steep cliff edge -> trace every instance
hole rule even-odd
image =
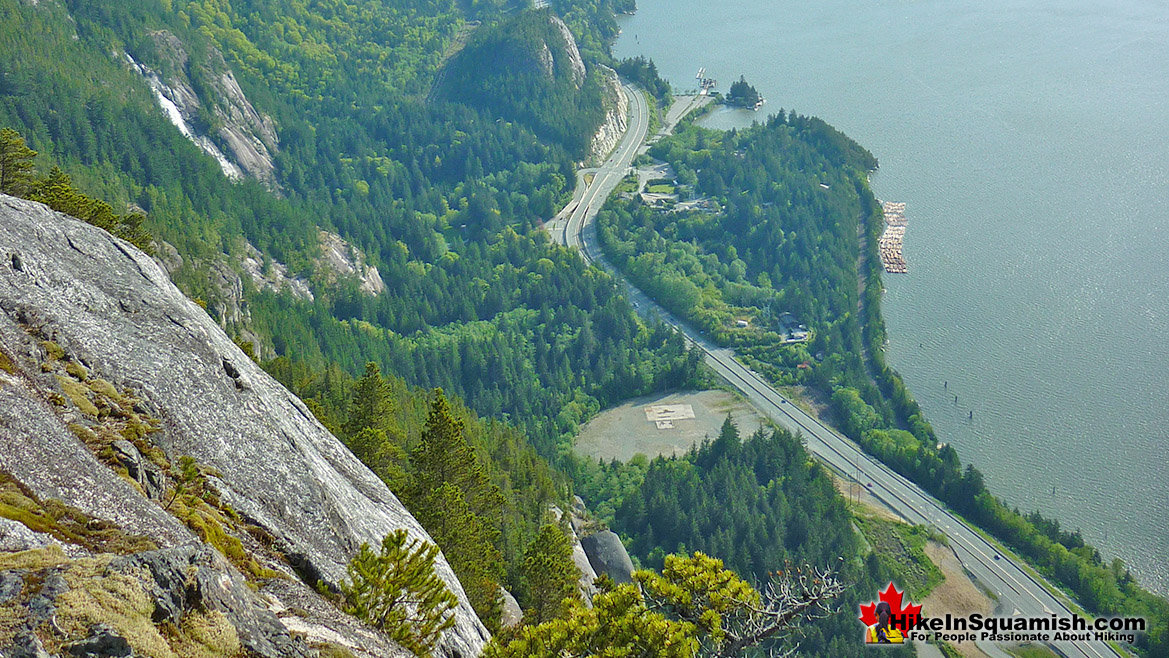
[[[205,548],[150,486],[150,466],[124,442],[101,443],[104,424],[122,428],[140,415],[154,425],[149,439],[173,463],[187,456],[199,464],[220,506],[249,530],[238,539],[259,568],[249,575],[259,594],[235,587],[241,597],[265,602],[254,614],[279,616],[283,629],[261,624],[277,637],[291,629],[311,641],[341,643],[360,655],[401,653],[327,604],[295,575],[337,583],[361,542],[375,543],[396,527],[428,540],[425,532],[393,494],[328,432],[299,400],[248,359],[202,309],[183,296],[153,259],[107,233],[35,203],[0,195],[0,460],[0,468],[41,500],[59,500],[95,520],[104,520],[150,540],[164,553],[186,547]],[[444,636],[438,654],[464,658],[478,654],[488,635],[469,605],[449,565],[440,557],[435,568],[460,599],[455,627]],[[241,582],[239,556],[228,566],[218,555],[168,554],[161,562],[202,563],[227,575],[217,581],[225,588]],[[299,655],[291,648],[276,655]],[[130,464],[140,464],[137,478]]]
[[[629,100],[621,88],[621,84],[616,72],[608,67],[602,67],[605,118],[594,135],[590,147],[588,162],[599,166],[620,142],[627,128],[628,106]]]
[[[218,50],[211,48],[199,63],[191,62],[185,45],[173,34],[165,29],[148,33],[143,46],[160,70],[155,70],[137,61],[128,53],[123,54],[129,67],[147,82],[168,119],[189,139],[217,161],[226,176],[235,180],[249,176],[264,183],[271,189],[277,188],[273,156],[279,149],[279,140],[274,119],[257,111],[240,87],[233,73]],[[202,98],[195,87],[203,90]],[[193,77],[200,82],[197,86]]]

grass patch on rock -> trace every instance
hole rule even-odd
[[[65,395],[81,413],[94,418],[98,416],[99,412],[98,408],[89,397],[90,392],[88,388],[77,380],[67,377],[58,375],[57,379]]]
[[[57,545],[41,549],[0,555],[0,569],[22,569],[23,590],[0,606],[0,643],[7,645],[16,633],[29,624],[29,600],[40,592],[49,576],[60,576],[69,587],[52,599],[56,614],[52,621],[44,621],[34,629],[50,653],[58,655],[65,644],[87,636],[93,624],[105,624],[127,640],[136,655],[158,658],[224,658],[244,655],[237,632],[225,615],[220,611],[196,609],[188,610],[179,623],[156,624],[153,620],[156,606],[154,596],[143,586],[152,580],[149,572],[135,573],[108,569],[115,556],[108,553],[70,560]]]
[[[21,523],[32,530],[50,535],[60,541],[81,546],[93,552],[123,554],[156,549],[156,545],[147,537],[124,531],[114,523],[90,517],[81,511],[56,500],[42,500],[8,474],[0,471],[0,516]]]

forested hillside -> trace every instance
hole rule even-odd
[[[61,165],[79,189],[122,208],[144,210],[147,230],[177,249],[173,277],[188,294],[205,302],[226,329],[248,338],[264,358],[284,354],[319,367],[336,362],[356,376],[370,360],[422,387],[442,386],[485,416],[507,417],[525,427],[546,456],[585,417],[618,398],[692,381],[698,362],[668,332],[641,324],[608,277],[586,268],[577,257],[550,244],[535,226],[553,213],[570,192],[579,135],[545,140],[529,126],[465,104],[426,98],[444,60],[513,7],[436,1],[299,3],[293,1],[87,2],[0,2],[0,125],[16,129],[39,153],[38,169]],[[231,108],[253,105],[260,124],[274,126],[273,181],[227,180],[221,166],[172,125],[138,66],[170,88],[191,88],[200,98],[188,128],[230,154],[220,123],[233,121]],[[377,267],[388,290],[375,296],[321,266],[319,228],[337,233]],[[602,43],[612,19],[609,4],[566,3],[564,11],[582,43]],[[285,265],[289,276],[307,281],[313,298],[269,286],[241,272],[239,261],[254,246],[266,272]],[[571,99],[542,99],[541,116],[571,116],[559,103],[599,103],[586,83]],[[229,70],[246,99],[220,96]],[[584,62],[591,73],[598,53],[587,49]],[[608,15],[593,28],[589,16]]]
[[[863,176],[877,164],[869,153],[820,120],[782,112],[765,123],[742,131],[720,132],[690,126],[653,147],[650,154],[672,163],[682,199],[701,200],[696,207],[671,211],[650,207],[637,198],[612,202],[598,215],[598,233],[608,254],[643,289],[723,343],[733,345],[779,383],[866,386],[857,290],[858,230],[868,213],[864,200],[872,199]],[[785,313],[811,329],[809,342],[788,342]],[[815,368],[806,367],[817,353],[824,362]],[[869,392],[875,401],[880,395],[870,383]]]
[[[434,92],[437,97],[482,108],[505,119],[517,121],[529,127],[542,139],[567,145],[574,154],[581,155],[603,119],[600,73],[595,67],[587,71],[575,42],[566,25],[546,9],[540,11],[524,12],[475,31],[469,43],[444,67]]]
[[[852,526],[852,516],[822,467],[813,461],[798,439],[784,431],[758,432],[744,440],[728,418],[718,437],[680,457],[653,459],[631,490],[601,488],[596,491],[596,499],[611,498],[616,510],[613,526],[630,540],[631,551],[648,567],[662,569],[666,555],[699,551],[722,558],[729,569],[756,582],[766,582],[773,572],[816,565],[831,565],[849,588],[841,599],[839,612],[804,629],[800,641],[800,656],[841,658],[866,654],[853,612],[870,592],[876,591],[890,581],[892,575],[879,563],[875,554],[863,547]],[[625,465],[611,464],[604,468],[618,478]]]
[[[846,609],[888,576],[874,559],[864,560],[841,500],[795,439],[782,433],[740,439],[730,426],[718,440],[682,458],[597,466],[570,458],[570,438],[582,422],[605,406],[635,395],[705,383],[700,354],[664,325],[641,321],[610,277],[549,240],[539,227],[569,200],[579,163],[607,106],[598,74],[617,30],[613,12],[633,9],[626,0],[554,0],[543,10],[510,0],[0,0],[0,124],[4,153],[35,167],[14,192],[81,217],[152,250],[176,283],[311,408],[336,436],[405,501],[447,556],[477,613],[493,631],[500,624],[500,584],[517,594],[530,611],[559,607],[534,592],[561,592],[563,583],[533,583],[525,564],[564,566],[563,543],[545,517],[550,503],[567,504],[571,480],[648,566],[693,568],[738,586],[717,561],[667,562],[666,553],[708,550],[744,577],[761,578],[787,561],[831,568],[853,588]],[[637,198],[612,203],[597,220],[606,250],[634,281],[780,384],[806,385],[830,398],[842,428],[873,452],[1005,538],[1097,610],[1158,616],[1142,647],[1152,656],[1165,649],[1165,603],[1140,590],[1119,562],[1106,566],[1092,548],[1046,519],[1021,516],[987,492],[976,470],[962,471],[956,453],[939,445],[912,398],[881,356],[880,280],[870,238],[881,220],[864,175],[876,165],[872,155],[820,120],[782,112],[759,127],[724,134],[687,126],[651,151],[676,169],[678,181],[657,182],[692,205],[681,213],[643,205]],[[815,656],[857,655],[856,620],[842,613],[812,627],[804,649]],[[639,615],[648,611],[639,593],[606,585],[599,602]],[[651,62],[631,60],[620,66],[664,101],[670,97]],[[573,605],[555,620],[593,614]],[[811,332],[806,342],[792,337],[801,323]],[[367,285],[374,267],[383,286]]]

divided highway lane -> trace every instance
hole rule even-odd
[[[582,230],[603,205],[611,193],[625,176],[645,139],[648,128],[648,108],[644,95],[625,84],[622,89],[629,101],[630,109],[626,132],[619,144],[602,166],[593,171],[594,178],[579,198],[575,194],[573,200],[560,215],[568,214],[561,231],[552,228],[553,239],[568,246],[575,246],[584,251],[581,235]],[[583,179],[578,184],[578,189],[583,186]]]
[[[999,597],[999,614],[1032,616],[1069,615],[1070,610],[1009,557],[1001,554],[988,541],[948,511],[945,506],[900,475],[868,456],[855,444],[790,403],[758,375],[734,359],[733,351],[710,343],[698,332],[681,322],[633,286],[605,260],[596,241],[596,230],[590,223],[611,192],[625,174],[644,139],[648,124],[648,110],[643,94],[626,84],[623,89],[630,98],[631,115],[626,135],[607,162],[597,170],[592,182],[574,198],[558,217],[552,236],[560,243],[578,247],[583,257],[613,274],[624,286],[628,296],[642,315],[656,314],[704,351],[708,364],[738,389],[763,413],[790,431],[802,434],[810,451],[839,472],[856,479],[874,495],[892,507],[908,522],[934,526],[946,536],[965,568]],[[1076,658],[1123,658],[1104,642],[1055,644],[1064,655]],[[996,646],[980,643],[982,649],[996,658],[1006,655]]]

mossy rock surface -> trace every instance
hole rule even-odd
[[[83,366],[75,361],[69,361],[65,367],[66,373],[67,373],[74,378],[83,382],[87,380],[89,376],[88,370]]]
[[[293,638],[259,598],[252,594],[238,573],[234,573],[225,561],[206,548],[183,547],[161,551],[149,551],[121,557],[109,553],[71,560],[57,544],[38,549],[0,555],[0,570],[18,573],[23,581],[20,591],[0,604],[0,647],[10,646],[18,633],[33,629],[51,655],[67,653],[70,646],[92,636],[95,625],[105,626],[112,635],[124,639],[136,655],[158,658],[224,658],[242,656],[306,658],[311,654],[304,642]],[[48,582],[55,583],[47,600]]]
[[[57,378],[60,385],[66,396],[81,413],[94,418],[98,417],[99,411],[97,407],[89,397],[89,389],[81,383],[68,377],[58,376]]]
[[[0,517],[20,522],[31,530],[49,535],[62,542],[78,545],[91,551],[123,554],[156,549],[156,544],[147,537],[125,531],[112,522],[92,518],[79,510],[56,500],[41,500],[6,473],[0,471]]]

